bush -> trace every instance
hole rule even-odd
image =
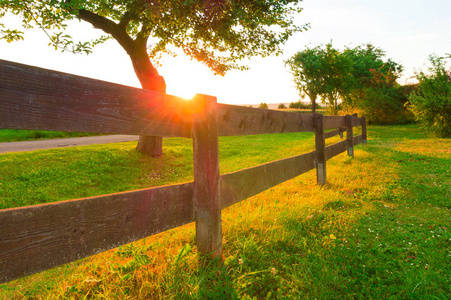
[[[287,108],[282,102],[280,105],[279,103],[278,109],[286,109]]]
[[[393,86],[395,87],[381,88],[367,88],[364,102],[365,106],[361,108],[363,117],[365,116],[369,124],[390,125],[411,123],[414,122],[413,116],[405,107],[405,103],[407,102],[407,98],[403,94],[399,86]]]
[[[312,104],[308,104],[300,101],[296,102],[292,102],[289,104],[289,108],[292,109],[307,109],[312,110],[313,105]],[[320,109],[323,107],[316,103],[316,109]]]
[[[428,58],[432,65],[429,69],[430,75],[423,72],[417,73],[416,76],[419,82],[418,87],[408,98],[409,102],[407,105],[408,109],[414,114],[415,118],[423,127],[432,132],[438,137],[451,137],[451,70],[446,71],[444,58],[432,55]]]
[[[261,104],[257,107],[263,109],[268,109],[268,105],[265,103],[259,103]]]

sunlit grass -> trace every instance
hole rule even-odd
[[[7,142],[24,141],[35,140],[48,139],[61,138],[74,137],[89,136],[96,135],[90,133],[68,132],[49,131],[27,130],[18,130],[4,129],[0,129],[0,142]]]
[[[34,275],[0,286],[0,294],[6,299],[36,298],[41,299],[83,299],[88,298],[111,299],[266,299],[440,299],[448,299],[451,292],[451,211],[450,140],[432,140],[413,126],[369,127],[368,146],[356,146],[355,159],[342,154],[327,162],[329,184],[323,187],[316,185],[315,171],[311,171],[233,206],[223,211],[224,264],[207,266],[198,266],[193,223],[71,264]],[[170,139],[165,142],[165,156],[161,161],[140,156],[133,149],[135,143],[129,143],[16,154],[0,155],[1,172],[1,197],[6,207],[21,194],[23,204],[77,197],[192,180],[192,153],[190,140]],[[220,143],[221,174],[313,150],[312,135],[300,134],[221,138]],[[54,195],[42,187],[58,179],[58,184],[53,184]]]

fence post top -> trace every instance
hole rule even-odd
[[[323,119],[324,115],[319,113],[315,113],[314,112],[313,117],[319,119]]]
[[[200,102],[217,103],[217,97],[209,95],[203,94],[199,94],[197,93],[193,96],[192,101],[195,102]]]
[[[207,95],[201,94],[195,94],[193,98],[188,103],[187,108],[187,113],[191,115],[191,117],[195,119],[204,118],[209,114],[215,111],[216,110],[217,98],[214,96]]]

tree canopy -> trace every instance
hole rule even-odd
[[[347,47],[342,51],[335,49],[331,43],[311,48],[307,48],[293,55],[286,63],[291,69],[297,88],[302,96],[307,94],[314,103],[319,96],[323,103],[327,101],[332,112],[337,113],[339,100],[349,110],[358,109],[364,113],[370,122],[383,123],[392,122],[390,118],[405,109],[403,105],[407,98],[399,90],[399,85],[397,81],[402,71],[402,66],[390,59],[385,60],[385,52],[381,49],[370,44],[353,47]]]
[[[430,55],[429,60],[431,64],[427,72],[421,71],[416,74],[416,77],[419,82],[417,88],[410,94],[409,98],[408,109],[415,115],[415,119],[428,130],[432,132],[437,136],[442,138],[451,137],[451,68],[446,69],[446,58],[435,55]]]
[[[240,64],[240,60],[254,56],[265,56],[282,53],[281,47],[293,33],[307,29],[308,25],[297,25],[294,21],[294,16],[302,10],[299,6],[301,0],[142,0],[2,0],[0,4],[0,18],[9,12],[22,18],[22,28],[10,28],[0,21],[0,38],[9,42],[22,39],[24,30],[37,27],[45,31],[55,49],[77,53],[91,53],[95,46],[109,39],[115,39],[130,56],[135,72],[143,88],[166,92],[165,80],[158,73],[157,68],[162,54],[174,54],[175,49],[180,49],[189,57],[205,64],[216,74],[223,75],[231,69],[247,69],[246,65]],[[89,41],[76,41],[69,35],[65,31],[72,20],[82,20],[103,31],[103,34]],[[156,147],[161,149],[161,138]]]
[[[0,17],[9,12],[21,16],[25,29],[37,26],[47,32],[51,43],[55,48],[75,52],[91,52],[94,46],[110,38],[116,39],[129,55],[135,55],[137,48],[146,49],[149,56],[155,62],[162,53],[171,53],[172,48],[179,48],[188,56],[204,63],[216,74],[224,75],[229,69],[242,69],[247,67],[238,63],[239,60],[253,56],[264,56],[280,53],[282,44],[295,32],[306,29],[306,25],[299,26],[294,23],[294,14],[302,10],[298,5],[301,0],[276,0],[238,1],[216,0],[110,0],[85,1],[77,0],[12,0],[0,2]],[[64,33],[69,21],[75,19],[83,20],[104,31],[106,35],[91,41],[77,42]],[[22,38],[22,32],[15,28],[7,28],[2,24],[2,38],[11,41]]]
[[[319,46],[312,48],[307,48],[293,55],[286,63],[290,68],[297,88],[301,96],[308,95],[312,102],[313,110],[315,109],[317,96],[321,96],[323,103],[328,102],[333,113],[336,113],[338,108],[338,101],[342,95],[346,93],[352,83],[351,70],[352,62],[333,47],[332,42],[323,46]]]

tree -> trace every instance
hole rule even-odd
[[[290,67],[296,87],[301,97],[308,96],[312,104],[312,112],[315,113],[317,95],[320,94],[322,83],[319,79],[322,67],[322,62],[318,48],[308,49],[297,53],[284,63]],[[295,108],[293,103],[291,103],[289,108]]]
[[[429,69],[429,74],[422,72],[417,73],[416,77],[419,82],[415,91],[410,94],[408,108],[414,115],[416,120],[420,122],[426,129],[434,133],[439,137],[451,137],[451,69],[445,70],[446,63],[445,58],[432,55],[428,58],[432,66]]]
[[[264,56],[281,53],[281,47],[293,33],[306,29],[308,25],[298,26],[294,24],[294,14],[302,10],[298,5],[301,0],[267,0],[245,1],[211,0],[99,0],[90,1],[73,0],[6,0],[0,2],[0,18],[7,12],[21,16],[24,29],[38,27],[45,31],[55,49],[77,53],[91,53],[93,47],[110,39],[116,40],[129,55],[136,74],[143,88],[166,93],[166,83],[156,69],[161,55],[174,53],[175,48],[181,49],[184,54],[205,64],[216,74],[223,75],[231,69],[246,69],[247,67],[238,63],[242,58],[260,55]],[[64,32],[70,21],[77,19],[84,21],[103,31],[104,35],[87,42],[77,42]],[[162,137],[143,137],[139,140],[137,148],[140,152],[157,156],[162,155]],[[9,42],[23,38],[23,32],[17,29],[6,28],[4,24],[0,23],[0,38]]]
[[[312,48],[308,48],[293,55],[286,63],[290,68],[297,88],[301,96],[307,95],[311,99],[313,113],[315,113],[317,97],[321,97],[323,103],[328,102],[333,114],[336,114],[338,110],[338,102],[342,94],[352,85],[351,66],[351,61],[340,52],[334,48],[330,42],[328,44]]]
[[[409,114],[403,105],[407,99],[404,94],[404,90],[397,82],[403,70],[403,67],[390,59],[385,59],[386,52],[370,43],[352,48],[346,47],[342,54],[352,60],[352,75],[354,79],[354,84],[348,92],[343,94],[343,104],[349,109],[355,108],[361,111],[367,119],[369,123],[382,124],[398,124],[410,121]]]
[[[258,107],[258,108],[263,109],[268,109],[268,107],[267,103],[260,103]]]
[[[290,67],[296,84],[301,96],[305,94],[309,96],[313,104],[319,96],[323,102],[327,101],[333,114],[337,113],[339,100],[349,112],[355,109],[361,110],[371,123],[395,123],[408,121],[408,117],[404,105],[406,99],[397,81],[402,71],[402,66],[391,60],[384,60],[385,52],[381,49],[369,44],[358,46],[353,48],[347,47],[342,51],[335,49],[330,43],[325,45],[306,49],[295,54],[291,59],[286,62]]]
[[[396,86],[396,81],[400,76],[403,70],[403,67],[390,59],[384,60],[386,54],[385,51],[371,44],[367,44],[351,48],[347,46],[343,52],[343,56],[347,57],[352,62],[352,66],[351,70],[354,81],[352,88],[348,92],[343,95],[345,99],[346,104],[351,106],[358,105],[360,101],[365,99],[360,95],[365,89],[373,87],[380,86],[382,78],[385,86]]]
[[[284,103],[280,103],[278,106],[278,109],[286,109],[287,108]]]

